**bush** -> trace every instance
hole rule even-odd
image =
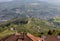
[[[60,35],[60,32],[57,34]]]
[[[48,32],[48,35],[52,35],[53,33],[50,29]]]

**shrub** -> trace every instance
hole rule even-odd
[[[48,35],[52,35],[53,33],[50,29],[48,32]]]

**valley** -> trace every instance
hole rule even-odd
[[[34,39],[35,38],[35,39],[46,38],[44,37],[42,36],[50,37],[45,39],[47,40],[47,39],[51,38],[51,35],[54,39],[56,35],[56,37],[59,36],[60,36],[60,5],[55,5],[51,3],[43,1],[31,0],[24,0],[26,1],[22,0],[12,0],[14,1],[4,2],[0,2],[0,39],[3,39],[5,41],[4,39],[7,37],[9,37],[5,40],[8,41],[10,38],[10,41],[15,40],[13,41],[17,41],[16,39],[21,36],[16,37],[15,34],[18,33],[22,33],[22,32],[26,35],[27,35],[27,33],[29,37],[33,36],[32,37],[35,37],[33,38],[32,39],[33,40],[36,41]],[[31,39],[26,36],[24,37],[28,40],[27,41],[29,40],[27,39]],[[19,39],[18,39],[18,41],[22,41]],[[29,34],[28,34],[28,33],[31,33]],[[14,36],[11,36],[12,35]]]

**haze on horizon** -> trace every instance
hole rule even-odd
[[[38,0],[36,1],[41,1],[52,2],[60,2],[60,0]],[[0,0],[0,2],[12,1],[13,0]]]
[[[13,0],[0,0],[0,2],[6,2],[11,1]]]
[[[52,2],[60,2],[60,0],[38,0],[41,1]]]

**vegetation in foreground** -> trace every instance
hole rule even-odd
[[[60,28],[56,26],[54,26],[55,21],[53,20],[52,22],[50,18],[50,21],[49,20],[42,20],[37,18],[17,18],[17,19],[14,19],[0,24],[0,38],[3,38],[13,34],[16,32],[14,30],[6,30],[10,28],[16,28],[16,29],[20,34],[21,32],[27,33],[28,32],[36,36],[40,36],[40,37],[44,35],[60,35]],[[56,23],[57,24],[58,22]],[[51,21],[51,22],[50,21]],[[54,22],[53,22],[54,21]],[[53,25],[52,25],[53,24]]]
[[[0,33],[0,39],[7,37],[15,33],[15,31],[8,30],[4,30],[4,31]]]

